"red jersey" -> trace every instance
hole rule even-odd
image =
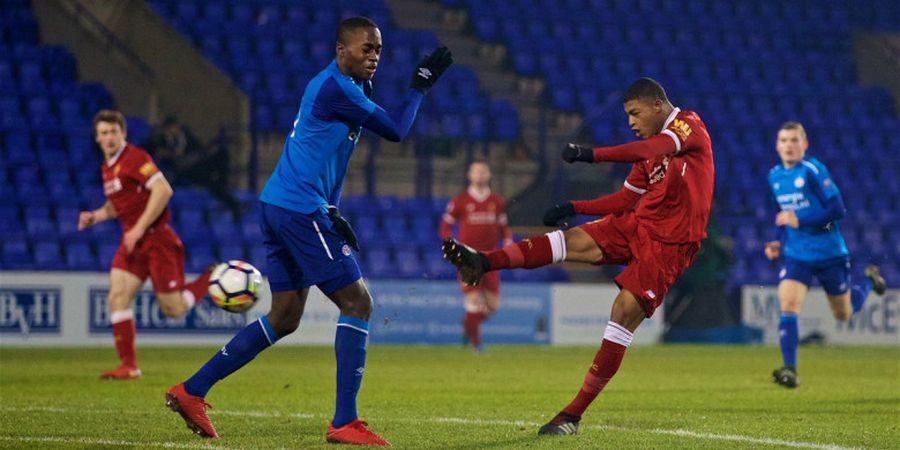
[[[711,140],[704,123],[696,113],[676,108],[667,120],[661,133],[646,140],[649,145],[668,146],[674,150],[633,164],[632,169],[625,182],[625,187],[641,196],[635,213],[640,224],[657,240],[670,243],[698,242],[706,238],[714,185],[714,166]]]
[[[128,231],[138,220],[146,207],[150,196],[149,187],[163,176],[148,153],[142,149],[131,144],[127,144],[122,150],[112,158],[102,163],[102,173],[104,192],[107,198],[112,204],[123,226],[124,231]],[[169,224],[169,211],[167,206],[151,226]]]
[[[496,249],[500,239],[511,239],[511,233],[508,223],[505,201],[501,196],[490,191],[480,196],[472,188],[453,198],[448,204],[440,228],[441,239],[449,239],[452,234],[451,228],[453,224],[459,222],[459,241],[480,251],[487,251]]]

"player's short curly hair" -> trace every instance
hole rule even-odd
[[[124,115],[120,112],[115,110],[103,109],[96,113],[93,119],[92,132],[96,134],[96,128],[98,123],[102,122],[116,124],[120,126],[123,132],[127,132],[127,124]]]
[[[637,80],[624,92],[624,102],[640,99],[661,100],[665,102],[668,102],[667,94],[662,86],[656,81],[648,77],[644,77]]]
[[[378,28],[377,24],[372,20],[366,17],[360,16],[346,18],[340,22],[336,35],[336,43],[346,44],[349,35],[355,32],[356,30],[366,28]]]

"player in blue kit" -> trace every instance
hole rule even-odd
[[[844,217],[846,211],[840,191],[824,165],[814,158],[805,156],[808,145],[806,133],[802,125],[796,122],[786,122],[779,131],[775,145],[782,162],[769,171],[769,184],[780,209],[775,219],[783,239],[766,242],[765,254],[771,261],[784,256],[778,289],[781,311],[779,327],[783,366],[773,372],[773,379],[778,384],[792,389],[800,385],[797,373],[797,350],[799,342],[798,317],[813,277],[817,278],[824,288],[834,316],[837,320],[845,321],[862,308],[871,290],[882,296],[887,286],[877,266],[870,266],[865,269],[866,280],[861,284],[851,286],[849,252],[837,222]]]
[[[326,441],[336,443],[390,446],[386,440],[371,431],[357,416],[356,399],[364,371],[372,298],[361,276],[355,253],[360,249],[350,225],[339,213],[341,191],[349,160],[363,127],[389,140],[398,141],[407,136],[423,97],[452,63],[452,54],[445,46],[437,49],[416,67],[404,104],[392,117],[370,99],[373,79],[383,47],[380,31],[375,23],[365,17],[352,17],[341,22],[337,34],[335,60],[309,82],[304,93],[293,129],[286,141],[280,160],[261,193],[261,223],[267,255],[267,270],[273,298],[270,312],[244,328],[194,375],[166,392],[167,405],[182,416],[190,429],[202,437],[218,437],[206,413],[205,396],[212,386],[250,361],[260,352],[298,328],[310,287],[315,285],[340,308],[335,339],[337,389],[335,414],[326,434]]]

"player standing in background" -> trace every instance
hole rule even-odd
[[[136,327],[131,305],[137,292],[148,276],[152,281],[161,312],[168,317],[178,317],[184,314],[206,295],[210,269],[186,286],[184,280],[184,246],[176,233],[169,225],[168,203],[174,193],[171,186],[146,151],[126,142],[127,132],[125,117],[119,111],[101,110],[94,116],[93,127],[95,139],[102,151],[105,159],[101,166],[104,192],[108,200],[97,210],[80,212],[78,229],[83,230],[97,223],[117,218],[121,221],[123,229],[121,243],[112,261],[108,302],[115,344],[121,363],[119,367],[101,374],[103,379],[137,379],[142,375],[137,363],[135,344]]]
[[[369,323],[373,303],[354,253],[359,247],[349,223],[341,217],[338,208],[349,160],[364,127],[391,141],[399,141],[407,135],[425,94],[452,63],[452,55],[446,47],[437,49],[416,67],[404,104],[392,117],[370,99],[373,78],[381,56],[382,38],[377,25],[368,18],[354,17],[340,22],[336,38],[336,59],[307,84],[293,129],[286,141],[279,161],[261,194],[261,223],[267,255],[267,273],[272,292],[272,306],[269,313],[244,328],[188,380],[171,388],[166,394],[168,407],[181,414],[190,429],[202,437],[218,437],[206,413],[205,396],[214,384],[240,368],[278,340],[296,330],[303,313],[310,287],[316,286],[340,308],[335,339],[337,390],[335,414],[326,434],[327,442],[387,446],[389,442],[367,429],[367,424],[358,418],[356,400],[364,372]]]
[[[661,305],[667,291],[696,258],[706,233],[714,185],[714,168],[711,141],[705,125],[696,113],[675,108],[669,101],[663,88],[654,79],[642,78],[631,85],[624,94],[624,107],[631,129],[644,140],[616,146],[590,148],[569,144],[563,151],[563,159],[569,162],[633,162],[632,169],[620,192],[587,201],[576,201],[554,206],[544,216],[545,225],[565,225],[575,214],[606,215],[602,219],[563,231],[559,230],[487,253],[477,252],[453,240],[443,241],[444,256],[458,267],[463,282],[476,285],[486,272],[509,268],[534,268],[563,261],[572,261],[600,265],[628,265],[615,279],[621,289],[615,300],[600,348],[593,361],[580,390],[571,403],[539,430],[539,434],[569,435],[577,433],[582,414],[616,373],[637,327]]]
[[[773,372],[773,379],[778,384],[792,389],[800,385],[797,373],[797,352],[799,341],[798,317],[813,278],[817,278],[825,290],[833,315],[837,320],[845,321],[862,308],[871,290],[882,295],[887,287],[877,266],[871,265],[865,269],[866,279],[862,285],[851,285],[849,252],[837,222],[845,216],[846,211],[840,191],[832,179],[827,168],[817,159],[805,156],[808,142],[804,127],[798,122],[786,122],[778,131],[776,148],[782,163],[772,168],[768,177],[769,185],[781,211],[776,216],[775,222],[784,239],[767,242],[765,248],[765,256],[773,261],[782,255],[782,240],[784,259],[778,289],[781,311],[779,327],[783,366]]]
[[[452,226],[458,222],[459,226],[458,234],[460,242],[482,252],[497,249],[498,242],[502,239],[504,247],[512,243],[512,237],[507,218],[505,199],[490,190],[491,171],[486,161],[476,160],[469,165],[468,175],[469,185],[466,191],[453,198],[448,204],[440,226],[440,237],[445,240],[452,238]],[[477,287],[461,283],[461,289],[465,296],[464,332],[466,337],[476,351],[483,351],[480,333],[480,324],[498,311],[500,304],[500,279],[499,272],[486,273]]]

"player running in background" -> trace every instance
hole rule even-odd
[[[692,264],[705,238],[713,191],[714,171],[711,141],[705,125],[696,113],[675,108],[669,101],[663,88],[654,79],[642,78],[631,85],[624,94],[624,107],[631,129],[644,140],[616,146],[588,148],[569,143],[563,151],[563,159],[569,162],[633,162],[631,171],[619,192],[587,201],[576,201],[554,206],[544,216],[545,225],[565,225],[575,214],[604,215],[602,219],[563,231],[557,230],[542,236],[521,241],[497,251],[480,253],[452,240],[444,241],[443,248],[445,257],[458,267],[463,282],[477,284],[485,273],[506,268],[534,268],[563,261],[572,261],[600,265],[628,265],[615,279],[621,290],[615,300],[601,346],[592,363],[580,390],[570,404],[539,430],[539,434],[577,434],[581,416],[618,370],[635,331],[645,317],[651,317],[676,279]]]
[[[101,167],[104,191],[107,201],[97,210],[80,212],[78,229],[83,230],[97,223],[118,218],[123,228],[121,243],[112,261],[108,303],[115,344],[121,363],[118,368],[100,374],[103,379],[137,379],[142,375],[137,363],[135,344],[136,327],[131,306],[136,294],[149,275],[161,310],[168,317],[178,317],[184,314],[206,295],[210,269],[186,286],[184,278],[184,246],[176,233],[169,225],[168,203],[173,194],[172,188],[146,151],[126,142],[127,132],[125,117],[119,111],[101,110],[93,118],[93,133],[105,159]]]
[[[204,437],[218,437],[206,413],[205,396],[214,384],[248,363],[260,352],[297,329],[302,316],[310,287],[316,286],[337,305],[340,311],[335,338],[337,389],[335,414],[326,434],[327,442],[387,446],[389,442],[367,429],[367,424],[358,418],[356,400],[364,372],[369,323],[373,305],[371,296],[362,278],[354,251],[359,250],[357,241],[348,223],[337,210],[349,161],[363,127],[391,141],[399,141],[407,135],[425,94],[452,63],[452,55],[446,47],[437,49],[416,67],[403,105],[391,116],[369,98],[372,91],[371,81],[378,65],[382,49],[381,33],[376,24],[365,17],[352,17],[341,22],[336,33],[336,59],[310,81],[302,97],[300,109],[279,161],[261,194],[261,223],[267,255],[267,273],[272,292],[272,306],[269,313],[244,328],[191,377],[167,391],[167,406],[180,413],[194,433]]]
[[[799,341],[798,317],[813,278],[817,278],[825,290],[833,315],[837,320],[845,321],[862,308],[871,290],[882,295],[887,287],[877,266],[871,265],[865,269],[866,278],[862,284],[851,286],[849,252],[837,222],[844,217],[846,212],[840,191],[824,165],[815,158],[805,156],[808,145],[807,135],[803,126],[796,122],[787,122],[780,128],[775,145],[782,163],[770,169],[768,179],[771,190],[781,210],[774,219],[784,239],[767,242],[765,246],[765,256],[773,261],[784,255],[778,289],[781,311],[779,327],[783,366],[772,373],[775,383],[792,389],[800,385],[797,373],[797,353]]]
[[[504,246],[512,243],[512,237],[507,218],[505,201],[502,196],[491,191],[490,187],[491,171],[486,161],[476,160],[469,165],[468,175],[469,185],[466,191],[453,198],[448,204],[440,226],[440,237],[445,240],[452,238],[452,225],[459,223],[458,231],[459,241],[479,251],[489,251],[497,249],[498,242],[502,239]],[[480,324],[498,311],[500,304],[500,279],[499,272],[486,273],[478,285],[472,286],[461,282],[461,289],[465,296],[464,332],[466,337],[476,351],[483,351],[480,333]]]

